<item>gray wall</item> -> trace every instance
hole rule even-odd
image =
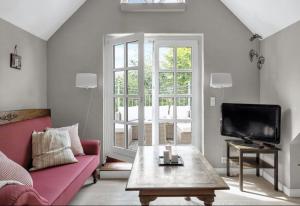
[[[260,85],[261,83],[260,95],[261,103],[276,103],[282,105],[282,124],[281,143],[282,151],[279,156],[279,171],[280,181],[284,183],[289,188],[300,188],[300,167],[298,166],[299,162],[299,141],[300,123],[300,98],[299,94],[300,82],[300,43],[299,39],[300,35],[300,22],[297,23],[270,37],[262,41],[261,45],[262,53],[266,58],[266,62],[261,72],[261,76]]]
[[[47,48],[47,43],[44,41],[20,29],[5,21],[0,19],[0,111],[28,108],[47,108],[47,88],[46,90],[47,82],[47,54],[46,56]],[[16,43],[18,46],[18,54],[22,56],[22,69],[18,70],[10,68],[10,53],[13,52]]]
[[[225,167],[221,163],[221,156],[225,156],[225,148],[224,139],[219,134],[219,125],[220,111],[219,107],[209,108],[209,96],[221,97],[221,91],[209,88],[209,75],[213,72],[230,72],[233,76],[233,88],[226,89],[225,100],[229,102],[246,102],[251,103],[259,101],[259,73],[254,64],[249,63],[248,52],[254,45],[249,42],[250,32],[219,0],[190,0],[188,5],[187,12],[181,13],[125,13],[120,11],[120,0],[88,0],[58,31],[48,42],[48,103],[53,112],[53,118],[55,126],[62,126],[76,122],[80,123],[80,133],[85,137],[93,138],[97,137],[102,139],[102,86],[96,90],[87,91],[75,88],[75,73],[80,72],[90,72],[97,73],[102,81],[103,60],[102,55],[102,40],[105,34],[114,33],[130,33],[134,32],[157,33],[204,33],[205,57],[205,85],[204,89],[205,111],[205,154],[210,162],[216,167]],[[91,112],[88,118],[86,131],[83,135],[83,126],[85,122],[89,101],[92,94]]]

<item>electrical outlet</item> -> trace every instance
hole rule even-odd
[[[221,157],[221,162],[222,164],[226,164],[227,162],[227,157]]]
[[[215,107],[216,105],[216,98],[214,97],[210,97],[210,105],[211,107]]]

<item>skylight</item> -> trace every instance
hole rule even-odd
[[[124,0],[121,2],[126,3],[132,4],[145,3],[185,3],[185,0]]]
[[[186,0],[121,0],[121,7],[122,11],[133,12],[167,12],[174,11],[172,12],[184,11],[186,6]]]

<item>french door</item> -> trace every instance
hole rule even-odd
[[[103,108],[104,117],[103,121],[104,139],[104,149],[105,155],[124,160],[132,161],[134,157],[137,147],[143,145],[162,145],[166,144],[181,145],[193,144],[199,147],[201,134],[202,76],[199,58],[199,40],[173,39],[169,40],[144,37],[141,33],[110,38],[105,43],[104,57],[105,67],[103,70],[104,82],[103,87],[104,95]]]
[[[104,120],[104,129],[111,138],[107,139],[109,142],[107,149],[111,152],[111,156],[122,159],[127,158],[131,159],[135,154],[135,151],[138,145],[143,145],[144,115],[144,71],[143,73],[144,65],[144,35],[140,33],[136,34],[128,35],[121,37],[117,37],[109,40],[107,50],[109,54],[107,64],[108,68],[104,69],[105,76],[104,83],[104,90],[106,93],[104,97],[109,101],[104,101],[104,109],[109,111],[109,113],[114,115],[106,115],[107,120]]]
[[[191,41],[179,41],[174,40],[170,41],[156,41],[154,45],[155,51],[155,88],[154,92],[155,116],[155,122],[153,125],[155,137],[154,138],[154,145],[171,144],[176,145],[181,144],[192,144],[192,92],[193,72],[196,67],[196,46]]]

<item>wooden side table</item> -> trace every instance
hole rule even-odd
[[[227,143],[227,176],[230,176],[230,163],[232,163],[239,166],[239,180],[240,190],[243,191],[243,169],[252,168],[256,168],[256,176],[258,177],[260,176],[259,169],[264,168],[269,168],[267,169],[273,168],[274,170],[274,188],[277,192],[278,190],[278,151],[280,151],[280,149],[276,147],[273,147],[264,145],[264,147],[260,147],[259,145],[253,144],[247,144],[242,140],[225,140]],[[272,165],[260,159],[260,154],[273,154],[274,158],[274,164]],[[231,156],[230,153],[230,149],[231,147],[238,151],[239,152],[239,156]],[[248,157],[243,155],[246,154],[256,154],[256,157]]]

